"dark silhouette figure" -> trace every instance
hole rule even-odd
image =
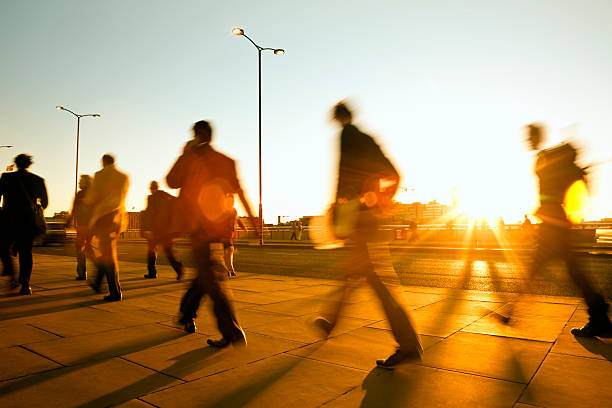
[[[177,275],[177,280],[180,280],[183,274],[183,268],[182,263],[177,260],[173,250],[173,246],[175,235],[171,230],[171,226],[172,216],[175,211],[176,201],[176,197],[164,191],[159,190],[158,182],[152,181],[150,185],[151,194],[148,196],[146,209],[142,220],[144,233],[148,243],[147,254],[147,262],[148,274],[143,276],[148,279],[153,279],[157,278],[156,262],[157,260],[157,247],[161,245],[172,267],[175,271]]]
[[[85,203],[85,198],[92,183],[90,175],[81,175],[79,182],[79,186],[80,190],[76,193],[73,203],[72,210],[69,218],[66,223],[68,225],[74,224],[76,232],[75,242],[75,246],[77,262],[77,275],[76,280],[86,280],[86,253],[92,256],[92,252],[91,241],[92,237],[89,226],[93,208],[92,205]]]
[[[296,221],[291,221],[291,233],[290,240],[294,240],[293,239],[297,240],[298,227]]]
[[[181,316],[179,322],[183,324],[187,332],[194,332],[196,328],[194,320],[202,297],[207,295],[212,299],[213,309],[222,338],[218,340],[208,339],[208,344],[215,347],[224,347],[230,344],[246,344],[246,337],[236,318],[230,299],[230,294],[226,285],[227,273],[223,258],[223,241],[231,234],[230,227],[234,218],[233,207],[227,197],[234,194],[238,195],[255,228],[258,224],[254,222],[251,210],[238,180],[234,161],[211,147],[212,129],[207,121],[199,121],[193,125],[194,139],[188,142],[182,155],[178,158],[166,178],[168,185],[172,188],[180,188],[179,201],[180,212],[185,215],[184,224],[187,230],[191,234],[193,253],[198,275],[182,299],[180,307]]]
[[[231,232],[227,239],[223,241],[224,249],[225,264],[227,268],[229,276],[233,277],[237,276],[233,263],[233,258],[235,250],[234,246],[235,230],[236,224],[245,231],[247,230],[244,224],[237,215],[237,211],[234,207],[234,198],[233,193],[226,198],[228,201],[228,208],[231,204],[231,211],[233,215],[228,219],[228,221]]]
[[[576,336],[585,337],[603,336],[607,337],[612,336],[612,324],[607,315],[609,306],[605,301],[602,295],[597,292],[580,269],[576,256],[571,247],[571,224],[562,205],[567,191],[574,182],[581,180],[585,181],[586,172],[575,164],[577,151],[571,144],[565,143],[543,150],[539,150],[544,138],[544,128],[537,124],[531,124],[526,126],[527,138],[531,150],[538,151],[535,168],[535,172],[539,180],[540,206],[535,214],[543,221],[538,230],[536,251],[529,269],[529,276],[532,280],[543,268],[546,262],[553,258],[560,258],[565,262],[567,270],[573,282],[580,290],[588,307],[589,321],[583,328],[574,328],[570,331]]]
[[[20,294],[27,295],[32,293],[29,285],[32,269],[32,246],[36,233],[35,206],[40,205],[44,209],[48,204],[48,198],[44,179],[28,171],[32,163],[32,157],[26,154],[20,154],[13,159],[18,170],[12,173],[3,173],[0,178],[0,196],[3,200],[2,216],[4,223],[0,241],[0,256],[3,266],[3,275],[11,276],[11,287],[14,288],[21,284]],[[15,274],[10,252],[11,246],[19,255],[19,279],[15,281]]]
[[[346,267],[345,284],[338,293],[338,298],[331,303],[329,311],[315,320],[315,324],[328,336],[336,325],[340,311],[349,298],[356,282],[360,282],[364,278],[374,290],[381,303],[395,338],[399,345],[395,353],[386,359],[377,361],[378,366],[391,367],[407,359],[420,358],[422,347],[408,314],[403,305],[403,291],[397,290],[394,294],[384,281],[388,279],[399,283],[392,266],[388,247],[381,237],[378,229],[379,221],[389,208],[399,184],[399,175],[394,167],[381,150],[372,137],[365,134],[352,124],[352,113],[342,102],[334,107],[333,117],[342,127],[340,146],[341,153],[336,198],[333,211],[334,232],[338,238],[349,239],[351,243],[349,259],[349,263]],[[387,187],[383,187],[382,179],[386,181]]]
[[[93,206],[90,224],[91,232],[94,238],[93,250],[97,271],[96,279],[91,285],[95,292],[99,292],[102,281],[106,275],[110,294],[103,299],[109,301],[121,301],[122,295],[119,280],[119,270],[117,258],[117,240],[125,227],[125,200],[129,184],[129,177],[125,174],[116,169],[114,157],[106,153],[102,158],[102,170],[95,173],[93,182],[83,202]]]

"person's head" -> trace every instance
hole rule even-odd
[[[32,157],[29,155],[23,153],[21,154],[20,154],[14,158],[14,162],[19,170],[24,170],[29,168],[33,162]]]
[[[209,143],[212,138],[212,129],[210,125],[207,121],[202,120],[197,122],[193,125],[193,130],[195,138],[201,143]]]
[[[345,102],[341,101],[334,106],[332,114],[333,115],[333,119],[337,121],[344,126],[351,123],[352,119],[352,114]]]
[[[153,193],[159,190],[159,186],[157,181],[151,181],[150,185],[150,189],[151,193]]]
[[[106,154],[102,156],[102,166],[104,167],[115,164],[115,160],[113,156],[109,154]]]
[[[545,137],[545,129],[543,125],[536,123],[532,123],[525,126],[526,140],[531,150],[539,150],[544,141]]]
[[[91,177],[88,175],[81,175],[79,181],[79,185],[78,183],[79,188],[83,190],[89,188],[91,184]]]

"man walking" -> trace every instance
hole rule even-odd
[[[0,179],[0,196],[3,201],[3,215],[5,228],[1,233],[0,257],[3,265],[3,275],[11,275],[11,287],[16,287],[21,283],[20,295],[28,295],[32,293],[29,285],[32,269],[32,247],[35,236],[41,231],[36,231],[36,206],[40,205],[44,210],[48,204],[48,198],[44,179],[28,171],[32,163],[32,157],[26,154],[20,154],[13,159],[18,170],[13,173],[3,173]],[[11,245],[19,254],[19,278],[16,282],[10,250]]]
[[[538,244],[528,272],[530,279],[534,279],[550,259],[559,258],[565,262],[567,270],[573,282],[580,290],[588,307],[589,320],[587,324],[581,328],[572,328],[571,333],[576,336],[585,337],[612,337],[612,324],[607,314],[609,307],[602,295],[598,293],[581,270],[570,242],[571,224],[563,207],[565,195],[572,184],[577,181],[585,180],[585,171],[576,165],[577,150],[570,144],[564,143],[548,149],[540,150],[544,140],[544,129],[542,125],[536,124],[526,125],[527,135],[527,141],[531,150],[537,152],[535,172],[539,180],[540,207],[535,214],[542,220],[536,236]]]
[[[223,264],[223,240],[231,233],[229,229],[234,217],[232,202],[227,197],[237,193],[255,228],[259,224],[254,222],[250,207],[239,184],[234,161],[211,147],[212,129],[207,121],[199,121],[193,125],[194,139],[185,146],[184,153],[179,157],[167,176],[167,184],[172,188],[180,188],[179,203],[188,230],[191,234],[193,253],[198,275],[181,301],[179,322],[183,324],[187,332],[195,332],[194,319],[202,297],[208,295],[213,303],[213,309],[222,338],[218,340],[208,339],[207,343],[212,346],[221,348],[231,344],[246,344],[246,337],[236,318],[225,283],[227,279],[227,271]]]
[[[85,203],[85,198],[91,184],[91,177],[88,175],[81,175],[79,182],[79,186],[80,190],[76,193],[74,200],[70,217],[67,221],[66,225],[74,224],[76,232],[75,242],[75,246],[77,262],[77,275],[76,280],[86,280],[86,252],[91,254],[91,235],[89,225],[92,213],[92,205]]]
[[[159,189],[157,181],[151,181],[150,186],[151,193],[147,199],[147,207],[144,213],[144,229],[148,245],[147,252],[147,263],[148,273],[143,276],[147,279],[157,279],[156,265],[157,255],[157,247],[161,245],[172,267],[177,275],[177,280],[181,279],[183,272],[183,265],[176,259],[173,249],[174,237],[170,230],[170,226],[175,207],[176,198],[168,193]]]
[[[116,169],[114,157],[106,153],[102,158],[102,170],[95,173],[93,182],[84,202],[93,206],[91,219],[89,223],[94,240],[93,248],[97,271],[96,279],[91,286],[96,292],[100,292],[100,286],[104,277],[106,275],[110,294],[103,299],[109,301],[121,301],[122,295],[119,280],[119,273],[117,257],[117,240],[125,225],[125,200],[129,184],[128,176]]]
[[[349,298],[354,287],[354,282],[365,278],[378,297],[391,327],[392,332],[399,346],[395,352],[386,359],[376,361],[379,366],[389,368],[407,359],[419,359],[423,351],[420,341],[403,303],[403,294],[391,262],[388,246],[383,240],[378,229],[379,221],[391,204],[399,183],[399,175],[373,138],[363,133],[352,124],[352,114],[344,103],[338,103],[334,109],[334,118],[342,127],[340,146],[340,161],[336,199],[334,206],[334,231],[338,238],[347,239],[351,242],[350,260],[346,267],[345,285],[337,294],[338,298],[331,302],[328,312],[315,320],[315,324],[328,335],[334,328],[341,310]],[[389,281],[390,285],[386,285],[383,281]],[[400,289],[392,292],[393,287]]]

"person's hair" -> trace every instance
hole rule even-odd
[[[150,186],[150,190],[158,190],[159,188],[158,182],[156,181],[151,181]]]
[[[102,157],[102,163],[104,166],[114,164],[115,162],[115,160],[113,156],[109,154],[104,154]]]
[[[18,169],[26,169],[31,166],[32,162],[33,164],[32,156],[23,153],[18,155],[14,158],[14,163],[15,163]]]
[[[348,107],[347,106],[343,101],[341,101],[334,106],[333,111],[334,118],[340,119],[341,118],[348,118],[348,119],[352,118],[352,114]]]
[[[92,180],[90,175],[85,174],[80,176],[79,183],[83,183],[84,186],[89,187],[91,184]]]
[[[202,120],[197,122],[193,126],[193,130],[195,135],[201,139],[205,143],[211,142],[212,137],[212,129],[208,121]]]
[[[542,142],[544,138],[544,126],[540,124],[536,123],[533,123],[526,125],[527,136],[529,140],[534,142],[536,146],[539,146]]]

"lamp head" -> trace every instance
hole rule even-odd
[[[236,27],[232,29],[232,34],[235,35],[243,35],[244,33],[243,29],[239,28],[240,27]]]
[[[281,55],[285,53],[286,52],[282,49],[275,49],[274,52],[274,54],[279,55]]]
[[[99,114],[93,114],[92,117],[96,118],[100,118],[102,116]]]
[[[60,110],[64,110],[64,107],[58,105],[57,107],[56,105],[56,109]]]

